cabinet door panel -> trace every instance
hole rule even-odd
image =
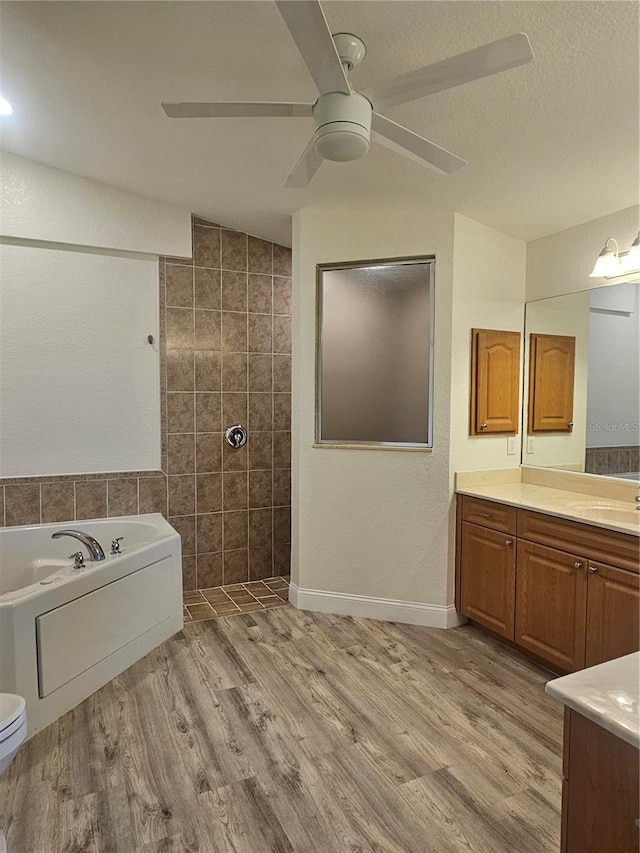
[[[496,433],[517,433],[519,425],[520,363],[520,333],[500,330],[472,329],[471,400],[470,434],[477,435]]]
[[[464,522],[462,536],[462,564],[461,568],[462,582],[461,607],[462,613],[480,624],[509,639],[514,638],[515,562],[515,540],[498,532]]]
[[[586,666],[592,666],[640,650],[640,576],[636,574],[602,564],[590,562],[589,566],[587,620]]]
[[[570,432],[572,428],[575,361],[575,338],[567,336],[531,334],[530,338],[529,403],[529,433],[554,431]]]
[[[583,668],[585,655],[585,631],[587,582],[586,571],[587,562],[584,558],[519,539],[517,562],[515,640],[520,645],[563,670],[572,671]]]

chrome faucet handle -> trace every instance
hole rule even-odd
[[[85,567],[84,558],[82,551],[78,551],[68,556],[70,559],[74,559],[74,564],[73,569],[82,569]]]
[[[111,546],[111,555],[117,555],[121,554],[121,548],[120,543],[124,537],[123,536],[112,539]]]

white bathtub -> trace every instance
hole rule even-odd
[[[182,628],[183,623],[180,537],[160,514],[136,516],[0,529],[0,692],[17,693],[26,699],[29,737],[36,733]],[[96,538],[107,556],[103,562],[89,562],[87,549],[77,540],[67,537],[52,541],[51,534],[64,529],[77,529]],[[84,569],[75,569],[68,555],[82,549],[86,560]],[[112,540],[122,536],[120,556],[109,555]]]

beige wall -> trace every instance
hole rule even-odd
[[[292,581],[302,588],[441,605],[450,603],[448,576],[450,523],[449,440],[453,230],[453,215],[426,207],[418,211],[322,210],[301,210],[294,216],[293,383]],[[434,451],[356,450],[314,448],[315,324],[315,268],[317,263],[435,254],[435,292]]]
[[[497,329],[523,332],[526,244],[464,216],[455,214],[455,226],[453,264],[453,286],[454,290],[452,340],[451,437],[451,472],[460,471],[517,467],[520,463],[520,434],[517,438],[515,455],[507,455],[507,437],[502,435],[469,436],[470,364],[471,328]]]
[[[526,302],[533,300],[600,287],[605,283],[602,279],[588,278],[598,255],[608,237],[613,237],[618,241],[621,251],[627,251],[639,230],[640,206],[633,206],[531,242],[527,244],[527,265]]]

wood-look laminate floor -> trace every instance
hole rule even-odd
[[[9,853],[187,853],[455,853],[555,853],[559,850],[562,708],[542,693],[549,674],[470,627],[444,631],[308,613],[289,607],[192,624],[26,744],[0,783],[0,824],[8,835]]]

